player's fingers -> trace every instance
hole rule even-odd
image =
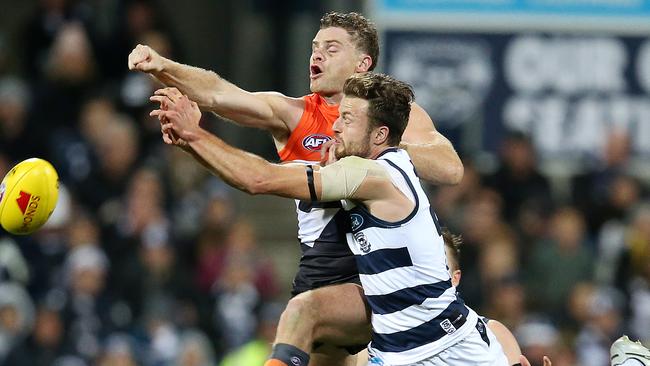
[[[334,144],[334,140],[330,140],[326,142],[325,142],[322,147],[320,151],[320,163],[321,167],[326,165],[329,158],[330,150]]]
[[[179,102],[184,100],[184,98],[187,99],[187,97],[182,94],[177,88],[170,88],[168,95],[170,99],[175,100],[173,101]]]
[[[153,116],[158,117],[158,118],[161,122],[165,122],[172,123],[171,119],[175,117],[177,117],[178,114],[172,111],[159,110],[155,110],[151,112],[150,111],[150,116],[155,117]]]
[[[149,48],[146,46],[139,44],[134,49],[131,53],[129,58],[134,67],[136,67],[139,65],[143,64],[143,62],[148,60],[150,56]]]
[[[334,144],[332,144],[328,151],[328,153],[329,151],[327,164],[331,164],[337,161],[336,155],[335,153],[336,149]]]
[[[549,357],[545,356],[543,358],[543,366],[552,366],[552,363]]]
[[[136,46],[131,52],[128,57],[128,66],[130,70],[133,70],[135,66],[135,65],[139,60],[138,56],[139,56],[138,48]]]
[[[169,87],[165,88],[163,88],[159,89],[154,92],[154,97],[155,95],[162,96],[166,96],[170,100],[173,102],[178,102],[181,98],[183,96],[177,88]]]
[[[320,152],[321,161],[325,159],[328,155],[328,151],[334,142],[334,140],[329,140],[322,144],[322,146]]]
[[[165,88],[161,88],[154,91],[154,95],[168,95],[170,93],[171,89],[172,88],[166,87]]]
[[[165,133],[169,133],[168,134],[173,132],[173,124],[170,122],[163,122],[161,126],[161,130]]]
[[[150,96],[149,100],[155,102],[162,103],[163,99],[167,98],[164,96],[156,95],[152,95],[154,96]]]
[[[530,362],[528,360],[524,355],[520,355],[520,362],[522,366],[531,366]]]
[[[136,56],[133,61],[133,65],[134,69],[142,71],[148,71],[150,63],[147,55],[140,54],[136,55]]]
[[[151,100],[149,101],[157,102],[161,104],[162,109],[167,109],[170,105],[174,103],[170,98],[164,95],[154,95],[149,98]]]
[[[168,108],[175,106],[175,104],[174,100],[167,96],[159,95],[157,96],[155,95],[150,97],[150,101],[157,102],[160,104],[160,109],[166,111],[170,109]]]
[[[170,145],[174,143],[173,142],[170,136],[167,134],[163,132],[162,135],[163,142]]]
[[[153,110],[148,114],[152,117],[158,117],[160,120],[164,115],[163,113],[166,111],[159,109],[155,109],[157,110]]]

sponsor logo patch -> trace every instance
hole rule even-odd
[[[29,193],[21,190],[19,194],[19,196],[16,200],[17,204],[18,204],[19,208],[23,214],[24,215],[25,214],[30,201],[30,199],[32,195]]]
[[[4,183],[0,184],[0,201],[1,203],[4,196],[6,187]]]
[[[24,232],[29,232],[30,227],[36,214],[40,201],[40,196],[36,196],[29,193],[21,190],[20,193],[19,198],[15,199],[23,215],[23,223],[19,231]]]
[[[319,151],[324,143],[332,139],[331,137],[323,134],[313,134],[309,135],[302,140],[302,144],[304,148],[310,151]]]
[[[453,325],[449,319],[446,319],[440,323],[441,328],[448,334],[452,334],[457,330]]]

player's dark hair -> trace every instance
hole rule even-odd
[[[448,228],[444,227],[442,229],[442,233],[444,244],[448,250],[447,249],[448,256],[447,254],[448,261],[452,262],[453,267],[457,270],[460,269],[460,260],[461,248],[463,241],[461,236],[453,234]]]
[[[360,98],[369,101],[368,111],[369,129],[384,126],[389,127],[389,134],[387,142],[392,146],[398,146],[407,124],[411,109],[411,104],[414,98],[414,93],[410,85],[384,74],[372,73],[366,73],[362,74],[357,74],[347,79],[344,85],[343,92],[347,96]]]
[[[369,71],[373,70],[378,62],[379,50],[378,33],[375,24],[360,14],[353,12],[348,13],[328,12],[320,19],[320,29],[335,27],[345,29],[356,45],[357,49],[370,56],[372,60]]]

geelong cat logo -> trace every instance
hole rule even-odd
[[[361,215],[357,214],[351,214],[350,216],[352,228],[353,231],[355,231],[361,227],[364,221],[363,217]]]
[[[323,144],[331,139],[331,137],[323,134],[313,134],[304,138],[302,142],[303,147],[310,151],[320,151]]]

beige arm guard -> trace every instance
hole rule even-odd
[[[390,180],[390,176],[386,169],[375,161],[354,156],[348,156],[332,164],[320,169],[322,192],[320,201],[333,201],[352,198],[366,177],[384,177]]]

